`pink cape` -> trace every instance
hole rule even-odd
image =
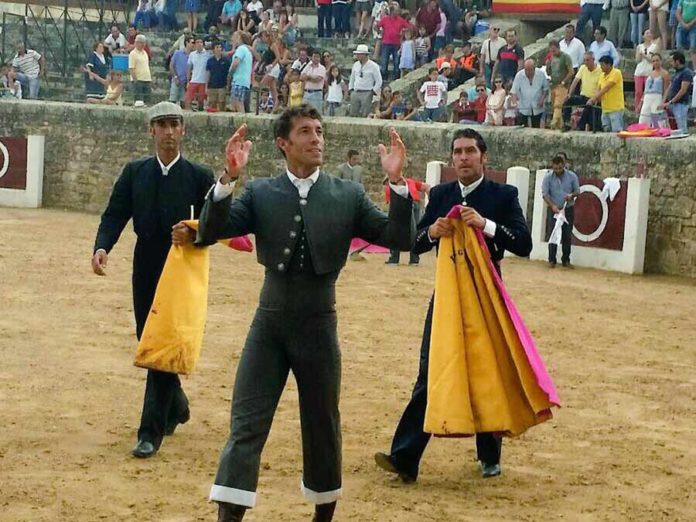
[[[223,240],[221,242],[225,244],[229,247],[235,250],[246,252],[253,252],[254,248],[252,243],[248,236],[244,235],[246,236],[241,236]]]
[[[550,402],[557,406],[560,406],[560,400],[557,394],[554,383],[549,375],[539,354],[534,340],[513,301],[506,289],[500,276],[495,268],[482,232],[482,231],[476,228],[476,235],[479,243],[487,254],[489,260],[488,265],[498,290],[504,302],[526,355],[528,361],[533,371],[539,386],[547,395]],[[461,205],[455,205],[445,217],[457,219],[460,218]]]
[[[384,254],[385,253],[389,253],[389,249],[376,245],[371,244],[362,239],[358,238],[353,238],[350,245],[349,252],[351,254],[355,252],[376,253]]]

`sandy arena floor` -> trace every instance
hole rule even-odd
[[[504,445],[502,478],[482,480],[476,467],[472,440],[434,440],[428,448],[417,485],[404,485],[376,468],[372,453],[388,449],[392,434],[415,380],[422,324],[434,276],[434,257],[428,254],[420,267],[385,267],[383,255],[348,264],[339,282],[339,327],[344,363],[342,405],[344,444],[344,497],[337,512],[337,521],[421,522],[425,521],[696,520],[696,319],[696,282],[668,277],[634,277],[580,269],[551,271],[543,264],[511,259],[503,265],[507,283],[533,333],[561,395],[564,406],[551,421]],[[143,462],[130,456],[139,419],[145,372],[131,365],[135,346],[130,285],[133,233],[129,229],[111,255],[108,278],[93,276],[88,263],[99,217],[53,210],[0,210],[0,408],[0,521],[174,521],[215,520],[215,506],[205,501],[228,430],[231,386],[238,358],[255,305],[262,273],[253,256],[214,247],[208,324],[202,357],[196,374],[183,380],[192,408],[192,420],[166,441],[157,457]],[[263,458],[258,504],[245,521],[309,521],[312,509],[299,494],[301,460],[296,389],[291,379],[281,402]]]

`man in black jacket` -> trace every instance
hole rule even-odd
[[[197,243],[208,244],[222,237],[255,233],[258,260],[265,268],[265,278],[258,307],[238,365],[232,401],[230,437],[223,451],[210,498],[219,504],[218,522],[240,522],[246,510],[255,505],[261,453],[270,429],[275,410],[291,369],[298,384],[303,450],[302,492],[315,506],[315,522],[328,522],[332,520],[336,502],[341,493],[341,440],[339,402],[341,360],[336,328],[335,283],[347,258],[351,239],[358,236],[370,243],[406,251],[410,250],[415,232],[408,189],[401,172],[405,158],[405,147],[395,130],[391,128],[391,153],[380,144],[381,163],[391,182],[392,201],[388,217],[368,198],[362,185],[332,176],[322,171],[324,141],[321,118],[316,109],[304,104],[286,110],[276,121],[274,127],[275,143],[286,159],[287,168],[278,176],[258,178],[247,183],[244,192],[237,198],[231,199],[232,186],[246,164],[252,142],[246,140],[246,126],[242,126],[228,142],[226,171],[215,186],[202,212]]]
[[[453,235],[453,227],[446,215],[456,205],[466,205],[461,212],[463,223],[482,230],[497,270],[506,250],[521,256],[528,256],[532,248],[531,237],[519,203],[517,189],[508,185],[503,185],[487,180],[484,176],[487,147],[481,135],[472,129],[462,129],[455,132],[451,147],[452,162],[459,180],[433,187],[430,192],[430,201],[418,226],[414,252],[421,254],[437,246],[440,237]],[[404,482],[414,482],[417,478],[420,461],[431,435],[423,431],[427,397],[428,363],[433,310],[433,299],[431,299],[424,326],[418,375],[411,398],[397,427],[389,454],[377,453],[374,458],[379,467],[393,473],[397,473]],[[501,438],[489,433],[481,433],[476,436],[477,453],[484,478],[500,475]]]
[[[108,254],[117,242],[127,222],[132,218],[137,240],[134,251],[132,285],[137,338],[141,336],[152,303],[159,278],[172,242],[172,227],[181,220],[189,218],[192,207],[197,216],[203,206],[204,198],[214,181],[211,170],[181,158],[180,145],[185,133],[182,110],[179,106],[168,102],[161,102],[149,110],[150,132],[155,141],[156,155],[128,163],[114,186],[108,205],[102,216],[95,243],[92,264],[93,271],[99,275],[106,275]],[[176,374],[152,370],[148,370],[145,394],[137,444],[131,453],[136,457],[149,458],[157,452],[164,436],[171,434],[179,423],[185,423],[190,417],[187,398]]]

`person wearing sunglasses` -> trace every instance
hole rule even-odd
[[[490,30],[489,37],[484,40],[481,47],[479,65],[479,74],[485,78],[486,86],[490,88],[491,84],[492,73],[499,51],[506,45],[506,41],[500,36],[500,27],[494,25]]]

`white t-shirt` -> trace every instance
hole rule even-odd
[[[328,90],[326,100],[328,102],[343,103],[343,85],[344,83],[342,79],[339,83],[333,82],[328,85]]]
[[[425,81],[419,91],[424,94],[424,103],[426,109],[434,109],[438,108],[444,96],[447,92],[447,88],[439,81]]]
[[[255,0],[257,1],[252,1],[248,3],[246,8],[247,12],[256,11],[259,17],[260,17],[261,13],[264,9],[264,6],[261,0]]]

